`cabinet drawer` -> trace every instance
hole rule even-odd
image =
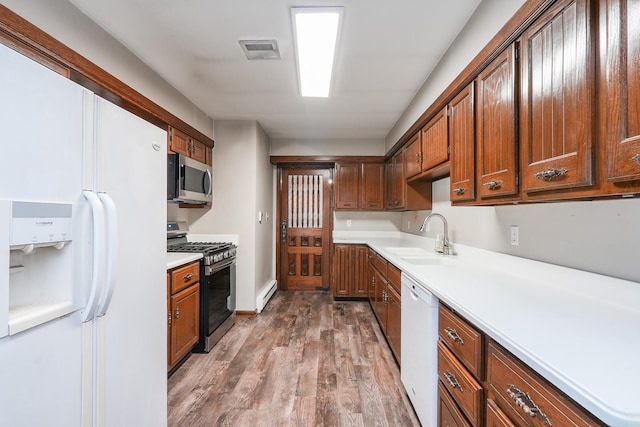
[[[554,426],[589,426],[604,425],[590,417],[587,413],[565,397],[536,373],[499,347],[492,341],[488,347],[488,362],[487,381],[489,389],[495,394],[498,406],[518,425],[539,427]]]
[[[478,379],[483,379],[483,373],[482,366],[483,349],[482,334],[472,327],[464,320],[444,306],[440,305],[439,312],[439,334],[440,338],[447,346],[460,360],[465,367]]]
[[[487,414],[487,421],[486,423],[487,427],[516,427],[511,421],[498,407],[493,400],[487,398],[487,408],[486,406]]]
[[[173,294],[182,290],[199,281],[199,262],[195,262],[180,268],[171,271],[171,293]]]
[[[374,261],[374,265],[386,279],[387,276],[387,266],[388,264],[385,258],[376,253],[375,256]]]
[[[400,296],[401,293],[401,271],[394,266],[389,263],[387,271],[387,279],[389,283]]]
[[[458,404],[460,408],[473,425],[480,425],[482,417],[482,409],[484,405],[483,398],[483,388],[462,365],[457,361],[455,357],[442,342],[438,342],[438,375],[444,386]]]
[[[460,411],[457,406],[452,400],[442,383],[439,382],[438,387],[438,426],[443,427],[472,427]]]

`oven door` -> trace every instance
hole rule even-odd
[[[235,313],[235,292],[236,270],[235,259],[230,259],[214,265],[204,267],[204,271],[201,277],[200,290],[200,342],[194,351],[208,352],[226,330],[222,331],[218,330],[222,325],[232,323],[228,320]]]

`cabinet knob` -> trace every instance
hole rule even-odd
[[[444,330],[445,334],[455,342],[461,345],[464,345],[464,341],[458,334],[456,330],[450,327],[446,327]]]
[[[193,273],[189,273],[184,276],[183,275],[183,279],[185,282],[188,281],[194,276]]]
[[[503,181],[499,180],[492,180],[485,183],[483,183],[483,186],[488,188],[490,190],[495,190],[500,188],[503,183]]]
[[[639,153],[629,159],[632,161],[638,162],[637,163],[638,168],[640,168],[640,153]]]
[[[550,168],[536,173],[534,175],[536,179],[541,179],[545,181],[549,182],[558,177],[566,174],[569,171],[565,168],[558,169],[554,168]]]
[[[462,386],[458,383],[456,378],[455,375],[448,371],[445,371],[444,374],[443,374],[446,380],[451,386],[454,389],[458,388],[462,393],[464,391],[463,390]]]
[[[458,187],[451,190],[457,195],[463,195],[465,193],[466,189],[463,187]]]

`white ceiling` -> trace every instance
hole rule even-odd
[[[272,139],[384,139],[435,65],[478,5],[481,0],[344,0],[340,1],[314,0],[70,0],[79,8],[126,46],[213,119],[257,120]],[[331,96],[327,98],[303,98],[299,96],[297,75],[293,47],[290,10],[291,6],[345,6]],[[281,54],[281,60],[248,61],[237,41],[242,39],[277,39]]]

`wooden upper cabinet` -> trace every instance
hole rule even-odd
[[[477,140],[477,177],[478,195],[482,198],[516,195],[518,191],[517,180],[517,152],[515,82],[515,45],[512,45],[503,52],[486,68],[478,75],[477,82],[476,136]]]
[[[422,148],[421,141],[421,132],[417,132],[405,145],[404,164],[404,176],[408,179],[418,174],[422,171],[421,160],[421,152]]]
[[[449,104],[449,143],[451,148],[450,197],[452,202],[475,200],[475,133],[474,110],[474,82],[472,82],[455,97]]]
[[[449,146],[448,131],[447,108],[446,106],[424,126],[421,131],[421,141],[422,151],[420,158],[423,172],[449,160]]]
[[[205,145],[205,144],[191,138],[186,134],[170,126],[168,134],[169,141],[168,146],[169,151],[181,154],[194,159],[203,163],[212,164],[212,160],[211,149]]]
[[[336,183],[335,187],[336,197],[336,209],[342,209],[353,210],[358,209],[360,180],[360,173],[361,163],[338,163],[336,169]]]
[[[182,154],[190,157],[190,139],[188,135],[174,128],[170,128],[168,133],[169,141],[168,145],[170,150],[176,153]]]
[[[592,14],[589,0],[566,0],[557,3],[524,32],[519,41],[521,55],[520,60],[520,136],[522,187],[527,192],[593,185],[592,159],[593,155],[592,119],[594,108],[593,97],[594,83],[592,42]]]
[[[380,162],[374,163],[363,163],[361,171],[360,200],[360,208],[364,210],[384,210],[384,180],[385,176],[384,163]]]
[[[384,162],[363,163],[338,163],[336,167],[336,183],[335,188],[336,196],[335,209],[354,210],[384,210]]]
[[[387,169],[386,173],[387,177],[387,192],[386,201],[387,209],[404,209],[406,202],[405,165],[405,148],[400,148],[387,163]]]
[[[633,0],[607,0],[600,2],[600,79],[598,88],[601,92],[600,100],[601,104],[600,137],[606,145],[606,173],[608,182],[620,183],[628,181],[640,180],[640,2]]]

